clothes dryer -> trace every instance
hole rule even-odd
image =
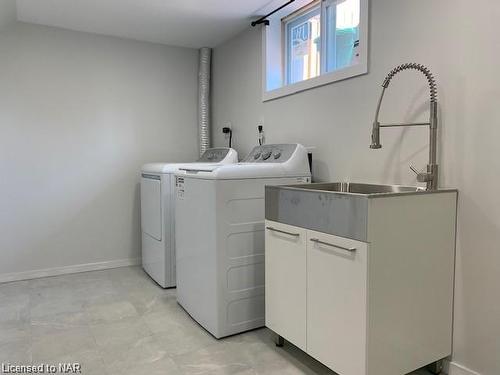
[[[175,183],[174,173],[181,168],[197,168],[229,164],[238,162],[237,152],[233,149],[227,148],[213,148],[206,151],[196,163],[157,163],[145,164],[141,170],[141,218],[142,240],[142,267],[162,288],[174,287],[176,283],[175,240],[175,201],[174,197]]]

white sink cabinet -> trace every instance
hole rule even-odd
[[[456,190],[433,194],[394,195],[367,200],[366,240],[362,241],[317,231],[266,219],[266,253],[265,258],[266,286],[266,326],[340,375],[403,375],[451,355],[453,290],[455,249]]]

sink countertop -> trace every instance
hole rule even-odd
[[[383,185],[337,182],[335,183],[318,183],[298,185],[266,186],[265,195],[265,218],[269,220],[361,241],[368,242],[368,223],[371,203],[374,198],[382,198],[403,199],[408,203],[410,199],[426,201],[430,198],[446,193],[457,193],[457,189],[442,189],[434,191],[428,191],[417,187],[394,185]],[[411,209],[407,212],[411,216]]]

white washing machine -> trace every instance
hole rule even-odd
[[[277,185],[310,182],[311,177],[307,150],[297,143],[256,146],[243,162],[232,165],[201,168],[191,168],[183,174],[176,174],[176,209],[177,301],[192,317],[215,337],[219,338],[264,326],[265,322],[264,289],[264,208],[265,185]]]
[[[214,166],[239,162],[235,149],[225,148],[213,148],[206,151],[196,163],[153,163],[144,165],[141,170],[141,218],[142,240],[142,267],[162,288],[174,287],[176,283],[175,240],[174,220],[175,198],[174,200],[175,180],[174,173],[182,167],[187,168],[197,168],[205,166]]]

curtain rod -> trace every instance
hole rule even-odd
[[[295,1],[296,0],[289,0],[289,1],[271,12],[255,21],[254,20],[251,24],[252,27],[254,27],[259,24],[262,24],[269,25],[269,20],[267,19],[268,17],[282,9]]]

